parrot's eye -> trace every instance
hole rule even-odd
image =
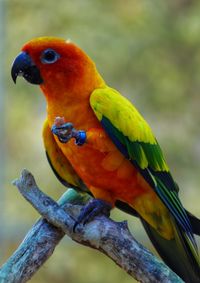
[[[41,58],[41,62],[44,64],[51,64],[57,61],[60,57],[60,56],[57,52],[52,49],[46,49],[46,50],[42,52]]]

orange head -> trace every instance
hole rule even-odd
[[[56,97],[62,93],[69,95],[87,96],[96,88],[102,86],[104,83],[97,71],[94,62],[78,47],[69,41],[62,39],[51,37],[40,37],[42,38],[37,38],[30,41],[23,46],[22,51],[16,58],[13,63],[12,70],[12,77],[15,82],[18,76],[21,75],[29,82],[35,84],[39,84],[46,96]]]

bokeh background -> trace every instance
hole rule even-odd
[[[170,0],[166,1],[154,0],[73,0],[55,0],[0,0],[0,162],[0,262],[2,263],[12,254],[39,215],[34,210],[21,196],[11,184],[12,180],[19,176],[21,169],[25,167],[34,174],[39,185],[47,193],[56,199],[66,190],[55,178],[46,160],[41,137],[42,124],[45,117],[45,101],[38,87],[28,84],[22,80],[18,80],[17,86],[13,84],[10,75],[12,61],[24,43],[34,37],[50,35],[68,38],[80,45],[95,61],[99,70],[109,85],[119,90],[133,102],[151,125],[164,151],[173,175],[181,188],[180,196],[186,208],[200,217],[199,197],[200,193],[200,175],[199,171],[200,157],[200,14],[200,0]],[[100,283],[121,282],[128,283],[134,280],[130,277],[102,254],[72,242],[69,238],[65,237],[55,251],[52,257],[30,281],[44,283],[48,282],[63,283]],[[118,221],[128,219],[129,226],[134,236],[148,248],[152,248],[139,222],[135,219],[115,210],[112,217]]]

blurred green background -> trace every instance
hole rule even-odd
[[[11,80],[10,71],[12,62],[23,44],[34,37],[49,35],[69,38],[83,48],[95,61],[99,70],[109,85],[119,90],[132,101],[148,121],[152,127],[164,151],[173,175],[181,189],[180,196],[186,208],[200,217],[199,192],[200,176],[199,172],[200,154],[200,0],[170,0],[166,1],[154,0],[75,0],[71,1],[63,0],[33,0],[0,0],[0,75],[0,176],[1,180],[0,197],[0,263],[4,262],[12,253],[20,243],[26,233],[38,217],[36,213],[11,184],[12,180],[19,176],[21,169],[25,167],[31,171],[35,176],[39,186],[47,193],[56,199],[66,190],[55,178],[48,164],[44,153],[41,135],[42,124],[45,117],[45,101],[38,87],[28,84],[20,79],[15,86]],[[65,237],[51,258],[30,281],[44,283],[49,282],[88,283],[133,282],[133,279],[120,269],[112,262],[100,253],[74,243],[69,238]],[[152,248],[139,222],[135,219],[115,210],[112,217],[118,221],[128,219],[130,228],[134,236],[148,248]]]

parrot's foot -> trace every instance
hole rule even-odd
[[[80,146],[81,145],[83,145],[86,141],[86,132],[82,130],[77,130],[74,128],[72,123],[65,123],[64,118],[58,117],[55,120],[55,122],[52,127],[51,129],[52,133],[58,137],[59,141],[63,143],[67,143],[71,138],[75,138],[75,143]]]
[[[109,217],[110,215],[110,211],[112,208],[112,207],[108,202],[98,199],[92,199],[83,207],[73,228],[73,231],[75,231],[76,227],[81,223],[83,223],[83,225],[89,222],[94,219],[94,217],[98,215],[102,215],[102,214]]]

